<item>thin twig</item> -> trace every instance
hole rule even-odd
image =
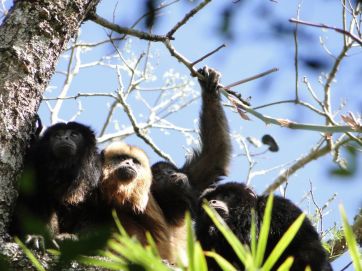
[[[306,85],[307,89],[313,98],[319,105],[322,108],[324,108],[324,105],[323,104],[319,99],[315,93],[307,77],[305,76],[304,75],[303,82]]]
[[[77,100],[78,98],[85,97],[106,97],[115,98],[117,97],[113,94],[109,93],[79,93],[73,96],[55,97],[43,98],[43,101],[47,101],[62,100],[70,100],[72,99]]]
[[[177,30],[183,25],[192,17],[205,6],[212,0],[205,0],[202,2],[197,6],[185,15],[183,19],[176,24],[166,35],[169,39],[172,39],[172,37]]]
[[[116,101],[114,101],[110,107],[105,121],[103,125],[99,134],[99,137],[102,137],[105,133],[108,126],[111,120],[115,110],[117,107],[118,103],[117,99]]]
[[[263,108],[280,104],[291,103],[303,106],[309,109],[322,116],[325,116],[325,113],[319,110],[310,104],[306,102],[299,100],[300,101],[292,100],[283,100],[281,101],[280,101],[269,103],[262,105],[253,107],[253,110],[255,110]]]
[[[315,200],[313,190],[313,185],[311,181],[312,180],[309,180],[310,186],[310,193],[312,201],[315,207],[318,214],[318,216],[320,223],[320,233],[324,232],[323,231],[323,214],[322,210],[318,205]]]
[[[223,44],[217,48],[204,56],[195,61],[190,64],[193,65],[193,66],[202,61],[205,59],[218,51],[223,48],[227,46],[224,44]]]
[[[293,33],[294,38],[295,50],[294,62],[295,66],[295,100],[298,101],[299,101],[299,74],[298,55],[298,24],[296,24],[295,27],[295,29]],[[299,19],[301,4],[299,4],[297,10],[297,18]]]
[[[322,28],[329,29],[333,30],[339,33],[341,33],[350,37],[355,41],[361,45],[362,45],[362,41],[360,38],[353,34],[348,31],[338,28],[329,26],[324,24],[311,23],[311,22],[304,21],[292,18],[288,20],[291,22],[310,26]]]
[[[230,84],[224,87],[227,89],[231,88],[238,85],[251,81],[262,77],[267,75],[271,73],[279,71],[279,69],[277,68],[273,68],[271,69],[266,71],[250,77],[245,79],[240,80],[234,83]]]
[[[249,150],[244,138],[242,137],[241,136],[240,141],[244,148],[245,154],[247,158],[249,166],[248,169],[246,180],[246,184],[249,185],[250,185],[251,180],[251,176],[252,170],[256,163],[251,157]]]
[[[133,128],[136,135],[140,138],[148,145],[161,157],[167,160],[168,161],[173,162],[172,158],[167,154],[165,153],[155,145],[150,137],[145,133],[145,129],[141,129],[137,123],[136,119],[130,107],[127,103],[125,99],[125,97],[122,91],[118,91],[118,100],[119,102],[122,106],[131,123]],[[120,81],[120,77],[119,70],[117,70],[117,75]],[[121,82],[118,83],[121,84]]]

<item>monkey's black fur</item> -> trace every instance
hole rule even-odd
[[[152,191],[161,208],[165,214],[167,220],[172,224],[176,224],[180,222],[186,210],[193,211],[194,197],[198,197],[203,190],[213,183],[219,181],[219,177],[226,175],[230,161],[231,145],[229,134],[229,128],[221,102],[220,94],[218,90],[220,75],[219,73],[205,66],[197,71],[204,76],[204,80],[198,80],[202,90],[202,107],[200,115],[200,147],[194,150],[191,156],[186,161],[184,165],[180,168],[168,162],[158,162],[152,166],[153,182]]]
[[[153,182],[151,187],[151,191],[161,208],[168,223],[172,225],[180,225],[183,221],[184,216],[186,211],[190,211],[193,216],[194,214],[196,197],[187,177],[184,173],[180,172],[176,166],[166,162],[158,162],[152,166],[152,174],[158,178],[153,178]]]
[[[196,235],[204,250],[214,250],[229,261],[239,269],[244,270],[243,266],[229,244],[204,211],[201,206],[205,199],[211,207],[215,209],[242,243],[250,245],[251,210],[255,209],[257,236],[261,224],[267,199],[267,196],[258,196],[249,188],[243,184],[239,183],[228,183],[206,189],[200,198],[195,226],[196,228]],[[309,264],[312,270],[332,270],[327,258],[326,252],[322,246],[317,232],[307,217],[295,237],[275,265],[272,270],[276,270],[285,261],[288,256],[294,256],[294,262],[290,270],[297,271],[304,271],[306,266]],[[270,228],[264,260],[269,256],[275,246],[291,224],[293,223],[302,212],[297,206],[287,199],[275,195],[273,203],[272,216]],[[214,260],[208,259],[208,264],[211,270],[221,270]]]
[[[101,172],[101,164],[96,145],[95,135],[91,128],[76,122],[56,124],[48,128],[35,144],[31,148],[29,154],[26,159],[24,173],[20,181],[19,195],[14,214],[14,218],[9,230],[12,235],[39,234],[45,232],[30,232],[35,229],[25,226],[29,219],[45,224],[53,236],[59,233],[74,233],[80,230],[87,219],[94,203],[95,192]]]

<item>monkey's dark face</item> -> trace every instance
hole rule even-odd
[[[170,182],[177,184],[175,185],[185,186],[189,187],[189,183],[187,175],[179,171],[179,170],[176,166],[171,163],[165,162],[159,162],[155,164],[151,167],[154,182],[160,185]]]
[[[228,183],[217,186],[212,186],[204,191],[200,197],[199,204],[198,220],[204,227],[208,228],[210,234],[216,230],[214,224],[202,208],[202,204],[205,202],[218,213],[231,228],[234,226],[239,226],[245,223],[249,226],[250,222],[251,210],[257,208],[257,197],[252,190],[243,184],[237,183]]]
[[[79,154],[79,153],[83,148],[84,143],[84,139],[82,135],[79,131],[72,129],[59,129],[53,133],[50,137],[50,144],[51,150],[54,156],[58,159],[66,159],[69,157],[73,157]]]

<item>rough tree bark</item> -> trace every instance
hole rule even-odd
[[[23,156],[29,141],[36,114],[44,91],[55,69],[56,64],[61,53],[65,48],[69,40],[74,36],[87,15],[88,11],[94,8],[100,0],[37,0],[31,1],[17,0],[0,27],[0,243],[4,242],[12,208],[16,195],[14,185],[22,167]]]

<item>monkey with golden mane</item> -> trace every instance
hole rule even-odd
[[[112,209],[115,209],[123,227],[129,235],[134,236],[144,245],[147,245],[146,233],[148,230],[156,243],[161,257],[172,263],[174,260],[170,240],[169,229],[162,211],[158,204],[152,195],[150,189],[152,182],[152,175],[148,158],[144,151],[137,147],[121,142],[113,142],[101,152],[102,168],[102,175],[100,183],[100,191],[103,208],[102,214],[107,216],[106,221],[112,219],[110,215]]]

